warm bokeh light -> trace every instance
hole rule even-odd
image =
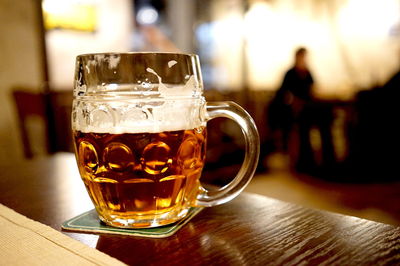
[[[399,2],[397,1],[362,0],[349,0],[346,6],[340,9],[338,17],[338,26],[340,27],[340,31],[349,38],[360,38],[360,37],[373,39],[380,38],[386,38],[391,28],[394,25],[399,22]]]
[[[73,30],[67,30],[63,28],[56,30],[50,30],[46,32],[46,41],[50,80],[50,86],[54,89],[70,89],[73,84],[74,68],[75,57],[80,54],[98,52],[108,52],[115,51],[124,52],[129,51],[132,44],[130,43],[134,22],[132,4],[130,0],[121,0],[117,1],[109,0],[91,0],[77,1],[65,1],[71,6],[75,6],[75,4],[92,6],[96,11],[96,30],[93,32],[85,32]],[[80,17],[75,19],[78,22],[82,20],[87,19],[84,14],[77,13],[73,15]],[[47,4],[43,3],[44,11]],[[50,1],[61,2],[57,0],[45,0]]]
[[[378,0],[350,0],[339,3],[322,2],[317,4],[309,0],[290,5],[288,1],[251,1],[247,11],[238,7],[228,8],[221,8],[221,0],[212,5],[212,22],[207,24],[214,45],[203,49],[214,49],[213,66],[216,74],[212,78],[216,88],[233,90],[246,86],[253,90],[276,90],[281,84],[283,75],[293,62],[293,53],[298,46],[306,46],[309,51],[309,64],[316,81],[317,96],[333,98],[348,98],[353,96],[357,91],[384,83],[396,69],[399,63],[398,57],[399,39],[391,33],[399,22],[399,2],[394,0],[383,3]]]
[[[158,14],[157,10],[150,6],[145,6],[141,8],[140,8],[137,13],[136,19],[139,24],[145,24],[143,25],[151,24],[155,23],[157,20],[159,15]]]
[[[248,62],[248,77],[250,88],[255,89],[276,89],[279,83],[283,73],[282,62],[288,63],[289,57],[284,55],[284,60],[282,57],[282,51],[290,50],[288,39],[292,37],[285,34],[285,29],[291,22],[273,11],[269,3],[265,2],[255,2],[244,16],[244,23],[246,47],[246,53]]]
[[[337,20],[336,29],[341,40],[341,45],[346,48],[343,56],[347,58],[350,78],[355,85],[362,88],[367,88],[371,86],[383,84],[393,72],[397,69],[400,62],[399,52],[399,36],[393,36],[391,32],[400,21],[400,1],[390,1],[368,0],[369,1],[353,0],[349,0],[345,6],[341,7],[337,15]]]
[[[214,86],[218,88],[232,90],[239,90],[243,89],[243,78],[241,74],[243,66],[242,57],[243,52],[242,35],[242,26],[243,28],[241,10],[237,8],[234,8],[228,11],[221,9],[216,9],[215,16],[215,21],[211,24],[212,30],[211,28],[212,39],[215,43],[214,51],[212,60],[214,68],[213,79]]]
[[[42,4],[44,19],[45,28],[49,30],[58,28],[67,29],[79,30],[86,31],[94,31],[96,28],[97,17],[96,13],[95,0],[75,1],[49,0],[43,0]]]

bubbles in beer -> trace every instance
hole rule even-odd
[[[98,156],[95,148],[90,142],[86,141],[81,141],[79,144],[78,152],[79,158],[79,164],[83,166],[86,172],[91,173],[95,173],[97,170],[99,163]]]
[[[125,171],[126,169],[134,164],[134,156],[130,148],[124,144],[117,142],[113,142],[109,144],[108,144],[103,153],[103,160],[107,168],[111,170],[118,171]]]
[[[125,133],[117,134],[74,131],[74,135],[81,176],[92,200],[100,214],[105,220],[115,222],[119,219],[124,219],[128,217],[139,220],[146,219],[153,219],[161,216],[165,218],[165,223],[174,221],[176,216],[189,206],[195,204],[200,185],[199,180],[204,161],[207,129],[203,128],[199,130],[166,131],[155,133]]]
[[[149,144],[144,148],[141,159],[141,163],[145,171],[150,174],[155,175],[162,173],[164,173],[172,162],[172,158],[170,158],[170,147],[165,143],[161,141],[157,141]]]
[[[190,137],[185,140],[181,145],[178,152],[179,163],[183,166],[184,169],[190,169],[194,168],[199,158],[199,146],[197,141],[195,137]]]
[[[173,206],[181,202],[186,182],[186,177],[183,175],[170,175],[159,180],[157,187],[157,194],[158,196],[156,200],[156,204],[158,208],[168,208]]]

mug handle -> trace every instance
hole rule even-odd
[[[229,101],[227,102],[211,102],[207,103],[206,108],[207,112],[206,119],[208,121],[214,118],[223,117],[231,119],[238,123],[243,133],[245,141],[245,154],[243,163],[235,178],[229,183],[220,189],[214,190],[208,190],[201,186],[199,195],[197,197],[196,205],[199,206],[209,207],[225,203],[236,197],[247,185],[253,176],[257,166],[260,150],[260,143],[257,129],[253,119],[242,107],[235,103]]]

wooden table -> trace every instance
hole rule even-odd
[[[172,237],[161,239],[152,239],[124,236],[64,233],[88,245],[106,253],[128,264],[143,265],[286,265],[313,264],[338,265],[400,265],[400,228],[357,218],[306,208],[253,194],[242,193],[238,198],[224,205],[205,209]],[[54,156],[40,160],[1,164],[0,183],[0,202],[26,216],[60,230],[61,222],[92,208],[91,204],[79,176],[74,158],[71,154],[59,154]]]

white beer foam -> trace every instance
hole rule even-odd
[[[126,102],[89,103],[85,103],[85,109],[76,108],[76,119],[73,119],[72,127],[75,130],[83,132],[119,134],[126,133],[156,133],[166,131],[172,131],[192,129],[205,126],[204,113],[205,115],[204,100],[200,99],[191,99],[189,100],[182,100],[166,101],[159,105],[145,105],[138,107]]]
[[[166,131],[173,131],[197,128],[205,125],[205,102],[202,96],[202,87],[198,80],[193,75],[185,77],[186,83],[180,86],[169,84],[164,84],[161,77],[151,68],[147,68],[146,71],[156,76],[158,80],[158,84],[152,84],[141,81],[136,84],[105,84],[104,86],[85,89],[86,99],[76,99],[74,102],[74,110],[72,124],[73,129],[83,132],[122,134],[120,133],[154,133]],[[173,60],[167,63],[169,68],[173,67],[177,62]],[[119,96],[119,100],[105,100],[105,98],[110,97]],[[156,98],[148,98],[141,101],[141,97],[156,96]]]

